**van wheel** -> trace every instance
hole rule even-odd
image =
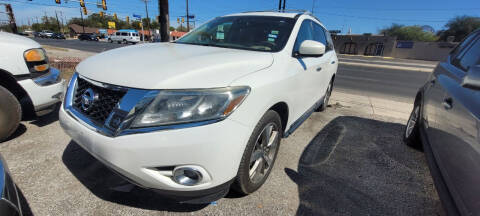
[[[333,81],[331,81],[328,86],[324,97],[323,100],[322,105],[315,110],[317,112],[322,112],[326,110],[328,105],[329,101],[333,88]]]
[[[281,119],[278,113],[272,110],[268,110],[264,115],[256,126],[248,142],[242,157],[237,175],[233,184],[232,185],[232,189],[244,195],[252,193],[261,187],[268,177],[272,169],[276,159],[280,144],[280,141],[283,134]]]
[[[117,41],[117,44],[121,44],[121,42],[119,41]]]
[[[110,43],[112,43],[114,42],[110,39],[108,39],[109,44]]]
[[[404,133],[403,138],[404,142],[409,146],[416,148],[417,148],[421,147],[420,134],[420,128],[419,128],[421,117],[420,118],[421,107],[419,103],[416,103],[407,122]]]
[[[128,42],[124,39],[123,38],[123,43],[126,44],[128,44]]]
[[[21,113],[22,113],[20,104],[16,98],[11,92],[4,88],[5,87],[0,86],[0,98],[2,98],[2,102],[0,104],[0,142],[5,140],[13,134],[17,128],[21,119]]]

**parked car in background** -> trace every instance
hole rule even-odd
[[[108,42],[112,43],[114,42],[127,44],[128,43],[136,44],[136,43],[140,42],[140,38],[139,33],[135,30],[119,30],[113,34],[108,38]]]
[[[6,163],[0,154],[0,193],[1,197],[0,202],[0,215],[5,216],[22,216],[22,211],[19,193],[18,192],[17,187],[13,180]]]
[[[471,34],[451,52],[446,60],[439,63],[425,85],[421,87],[416,97],[413,110],[408,121],[404,135],[404,139],[408,145],[418,146],[422,144],[428,160],[431,172],[444,207],[448,211],[448,215],[480,215],[480,74],[480,29]]]
[[[81,40],[94,41],[99,41],[98,37],[94,34],[81,34],[78,36],[78,40],[79,40],[83,41]]]
[[[325,111],[331,94],[338,65],[338,61],[330,34],[319,20],[310,13],[250,12],[230,15],[216,18],[189,33],[173,43],[154,43],[142,46],[114,49],[86,59],[78,65],[69,85],[59,116],[61,125],[74,141],[99,160],[136,185],[155,190],[186,202],[208,202],[221,198],[232,188],[242,194],[250,194],[260,188],[268,178],[276,159],[281,139],[291,134],[315,111]],[[143,64],[131,64],[139,61]]]
[[[45,38],[51,38],[54,33],[53,31],[48,30],[44,30],[40,32],[39,35],[40,37]]]
[[[51,38],[56,39],[66,39],[64,35],[61,33],[54,33]]]
[[[35,38],[41,37],[40,32],[34,32],[32,33]]]
[[[60,73],[57,69],[50,67],[46,53],[37,42],[25,37],[0,31],[0,49],[2,53],[0,60],[0,96],[1,100],[0,107],[0,141],[7,139],[17,128],[23,116],[39,116],[44,115],[54,110],[62,97],[63,91],[63,83],[60,77]]]

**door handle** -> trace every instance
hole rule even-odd
[[[322,68],[321,67],[317,67],[316,70],[318,72],[322,70]]]
[[[332,61],[331,64],[335,64],[336,62],[337,61]]]
[[[452,98],[448,97],[450,98],[445,98],[442,104],[445,109],[448,110],[453,108],[453,102]]]

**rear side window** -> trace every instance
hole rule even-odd
[[[115,34],[116,36],[120,36],[120,32],[116,32]]]
[[[121,35],[124,36],[128,36],[128,33],[124,32],[122,32]]]
[[[313,37],[314,32],[312,28],[311,21],[309,20],[304,20],[302,23],[300,28],[295,42],[293,51],[296,52],[298,51],[300,46],[303,41],[308,40],[314,40],[314,35]]]
[[[455,59],[453,63],[455,66],[466,72],[473,66],[480,64],[480,39],[478,38],[474,41],[472,45],[466,48],[464,52],[462,50],[460,53]]]

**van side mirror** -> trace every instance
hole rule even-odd
[[[310,40],[306,40],[302,42],[299,48],[298,55],[302,56],[313,57],[317,57],[322,55],[325,54],[326,47],[323,43],[316,41]]]
[[[465,77],[464,77],[461,85],[463,87],[475,90],[480,90],[480,65],[476,65],[471,67],[470,68]]]

